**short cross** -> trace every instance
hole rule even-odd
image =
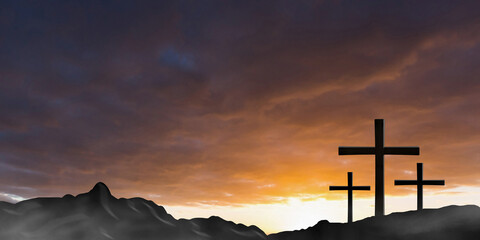
[[[348,223],[352,222],[353,214],[353,190],[370,190],[370,186],[353,186],[353,181],[352,172],[348,172],[348,186],[331,186],[330,185],[329,190],[347,190],[348,192]]]
[[[380,216],[384,215],[385,208],[384,189],[384,155],[419,155],[419,147],[384,147],[384,119],[375,119],[375,147],[339,147],[339,155],[375,155],[375,216]]]
[[[417,163],[417,180],[396,180],[394,181],[394,185],[417,185],[417,210],[422,210],[423,208],[423,185],[445,185],[445,181],[443,180],[423,180],[423,163]]]

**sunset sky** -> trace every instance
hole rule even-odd
[[[346,185],[348,171],[353,171],[354,185],[372,185],[372,191],[356,192],[354,199],[354,220],[374,215],[374,156],[338,156],[338,146],[374,146],[374,118],[385,118],[385,146],[420,146],[420,156],[385,156],[386,212],[416,210],[416,187],[393,186],[394,179],[416,179],[416,162],[424,162],[424,179],[445,179],[447,186],[425,186],[424,208],[480,203],[480,1],[261,1],[19,1],[13,0],[0,2],[0,200],[13,202],[34,197],[74,195],[88,191],[99,181],[105,182],[116,197],[140,197],[152,200],[177,218],[206,217],[216,215],[235,222],[258,226],[268,233],[309,227],[323,219],[339,222],[346,222],[346,192],[328,192],[328,185]]]

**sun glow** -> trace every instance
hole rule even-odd
[[[310,201],[303,201],[302,198],[294,197],[290,197],[286,199],[286,203],[260,204],[248,204],[236,207],[222,206],[201,206],[197,207],[187,206],[165,206],[167,211],[177,218],[208,217],[214,215],[239,223],[243,223],[247,225],[255,225],[259,227],[267,233],[275,233],[280,231],[295,230],[309,227],[314,225],[319,221],[325,219],[335,222],[340,222],[345,221],[345,215],[341,209],[346,209],[346,202],[339,200],[327,200],[320,198]]]
[[[334,200],[327,200],[323,198],[317,198],[313,200],[306,201],[300,197],[287,197],[284,203],[260,204],[247,204],[233,207],[229,206],[216,206],[212,205],[192,206],[165,206],[166,210],[176,218],[185,218],[218,216],[238,223],[242,223],[246,225],[256,225],[268,234],[283,231],[303,229],[314,225],[321,220],[327,220],[331,222],[346,222],[347,214],[347,203],[346,199]],[[457,187],[459,188],[445,190],[433,189],[425,189],[424,196],[425,208],[437,208],[450,205],[464,205],[473,204],[480,205],[480,187]],[[409,211],[416,209],[416,194],[412,194],[404,196],[386,196],[386,213]],[[360,220],[374,215],[374,198],[356,198],[354,193],[354,221]]]

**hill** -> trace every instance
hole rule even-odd
[[[307,229],[267,235],[261,230],[255,226],[246,226],[242,224],[236,224],[218,217],[186,219],[176,219],[166,212],[163,207],[142,198],[118,199],[112,196],[107,186],[102,183],[97,183],[90,192],[73,196],[69,194],[61,198],[35,198],[13,204],[5,202],[0,202],[0,240],[106,240],[110,239],[121,240],[151,240],[155,239],[176,240],[334,240],[372,240],[381,239],[410,240],[414,239],[456,240],[479,239],[480,233],[480,207],[471,205],[467,206],[450,206],[438,209],[430,209],[400,213],[395,213],[381,217],[372,217],[349,224],[343,223],[330,223],[324,220]]]
[[[419,211],[414,211],[399,213],[395,213],[381,217],[372,217],[348,224],[336,223],[330,223],[324,220],[319,222],[314,226],[307,229],[295,231],[277,233],[268,236],[269,240],[340,240],[351,240],[356,239],[375,240],[379,239],[412,240],[469,240],[480,239],[480,207],[473,205],[465,206],[450,206],[438,209],[426,209]]]
[[[0,202],[0,240],[91,240],[96,239],[137,240],[163,239],[180,240],[220,239],[243,240],[255,240],[266,239],[265,233],[253,225],[249,227],[224,220],[218,217],[211,217],[207,219],[199,218],[188,220],[183,219],[177,220],[167,213],[164,208],[142,198],[120,199],[113,197],[105,184],[98,182],[90,192],[76,196],[66,195],[62,198],[37,198],[24,201],[14,204]]]

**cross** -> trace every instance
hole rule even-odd
[[[417,185],[417,210],[422,210],[423,208],[423,185],[445,185],[445,181],[443,180],[423,180],[423,163],[417,163],[417,180],[396,180],[394,181],[394,185]]]
[[[383,216],[385,211],[385,207],[384,188],[384,155],[419,155],[419,147],[384,147],[384,119],[375,119],[375,147],[339,147],[339,155],[375,155],[375,216]]]
[[[370,186],[353,186],[353,179],[352,172],[348,172],[348,186],[331,186],[330,185],[329,190],[347,190],[348,192],[348,223],[352,223],[353,209],[353,190],[370,190]]]

